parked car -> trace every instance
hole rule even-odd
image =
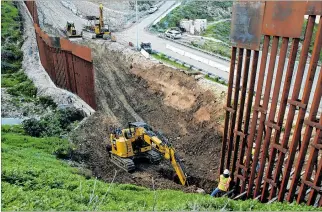
[[[166,37],[168,37],[172,39],[180,39],[182,37],[182,33],[180,31],[169,29],[171,30],[167,30],[165,33]]]
[[[152,50],[151,43],[143,43],[143,41],[140,45],[141,49],[143,49],[150,54],[152,53]]]
[[[151,14],[158,10],[158,7],[154,6],[150,7],[150,9],[148,11],[149,14]]]

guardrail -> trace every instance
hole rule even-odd
[[[181,42],[178,40],[172,39],[167,37],[163,34],[160,34],[157,36],[163,39],[168,40],[175,43],[185,46],[192,49],[197,50],[206,54],[219,58],[228,62],[230,62],[230,59],[214,53],[210,52],[194,46],[188,44],[183,42]]]
[[[166,58],[177,63],[181,65],[183,65],[190,69],[194,71],[197,71],[204,75],[206,75],[210,77],[218,79],[219,82],[223,83],[228,84],[228,81],[225,79],[219,76],[209,72],[205,70],[194,66],[190,64],[180,60],[168,55],[163,53],[156,50],[153,50],[152,54],[157,54],[161,56],[162,55]]]

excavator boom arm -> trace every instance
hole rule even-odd
[[[150,135],[146,133],[145,132],[143,137],[145,141],[151,145],[155,144],[155,149],[162,153],[164,157],[170,161],[182,185],[186,185],[187,183],[187,177],[183,169],[183,167],[178,157],[176,156],[174,148],[168,145],[167,143],[163,142],[162,141],[158,136],[154,135]]]

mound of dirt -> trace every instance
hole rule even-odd
[[[111,126],[125,127],[129,121],[144,121],[156,129],[164,133],[168,139],[172,142],[184,164],[192,183],[208,192],[216,185],[221,143],[220,126],[223,114],[222,107],[222,96],[216,96],[210,91],[199,86],[195,79],[169,67],[155,63],[142,57],[139,53],[130,50],[119,44],[106,42],[102,45],[91,43],[84,43],[93,48],[94,63],[96,78],[96,91],[99,110],[96,114],[88,118],[74,133],[72,140],[79,145],[78,159],[86,160],[95,175],[107,181],[112,180],[116,167],[109,162],[105,147]],[[151,177],[155,179],[155,188],[168,188],[194,191],[193,187],[182,187],[171,180],[172,166],[165,162],[158,166],[143,164],[138,167],[138,171],[132,174],[121,171],[116,180],[123,183],[132,183],[145,186],[152,186]]]

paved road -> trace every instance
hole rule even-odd
[[[154,34],[149,33],[145,28],[154,22],[157,18],[163,14],[170,8],[174,5],[175,1],[166,1],[154,14],[150,15],[142,20],[138,25],[134,25],[128,29],[122,32],[115,33],[118,40],[128,43],[130,41],[134,44],[136,44],[137,32],[137,28],[138,26],[139,38],[139,44],[142,42],[151,42],[153,49],[166,54],[187,63],[199,68],[203,69],[208,72],[216,75],[228,81],[229,73],[228,73],[230,64],[226,61],[221,59],[190,48],[176,43],[169,40],[166,40],[158,37]],[[169,44],[171,46],[189,53],[212,61],[214,65],[211,66],[202,62],[200,62],[193,57],[188,57],[181,54],[177,53],[170,49],[165,47],[168,46],[169,48]],[[312,103],[313,97],[314,92],[317,85],[317,81],[319,72],[321,71],[321,67],[318,67],[316,73],[315,79],[313,83],[313,87],[311,93],[309,103]],[[309,64],[307,64],[305,68],[305,73],[303,82],[301,86],[301,94],[305,85],[305,80],[308,72]],[[291,87],[291,90],[293,90],[295,77],[295,71],[294,74]],[[288,61],[286,58],[284,73],[285,74]],[[276,71],[278,62],[278,58],[277,56],[276,61],[275,71]],[[297,70],[298,60],[295,65],[295,70]],[[320,110],[322,110],[322,100],[320,103]],[[260,51],[259,61],[260,65],[261,52]],[[282,92],[282,88],[280,89],[280,96]],[[271,91],[273,93],[273,85]],[[258,66],[258,72],[260,66]],[[267,62],[268,67],[269,62]],[[275,78],[273,82],[274,85]],[[282,82],[284,82],[284,78]]]
[[[206,71],[221,77],[227,80],[229,73],[226,71],[229,70],[229,62],[190,48],[181,45],[158,37],[154,34],[151,34],[144,29],[154,22],[155,18],[156,19],[170,8],[171,8],[176,1],[166,1],[154,14],[150,15],[142,20],[138,25],[139,26],[135,25],[126,30],[122,32],[115,33],[118,41],[119,40],[127,43],[131,41],[132,43],[136,44],[137,26],[139,33],[139,44],[142,42],[150,42],[153,49],[166,54],[187,63],[199,68],[206,70]],[[214,68],[214,67],[191,58],[177,53],[167,48],[166,49],[166,45],[174,47],[189,53],[212,61],[216,63],[216,67],[223,67],[221,68]]]

